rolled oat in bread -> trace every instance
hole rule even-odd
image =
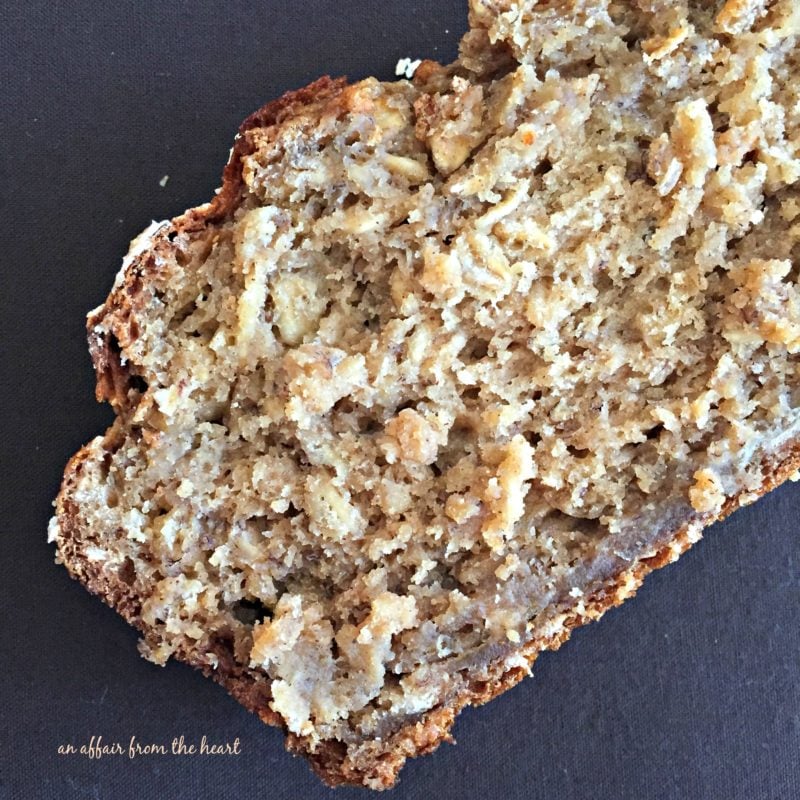
[[[800,246],[800,7],[792,0],[728,0],[724,2],[474,0],[459,60],[447,67],[424,61],[411,82],[321,80],[264,108],[244,122],[214,201],[151,229],[136,243],[106,303],[88,317],[98,396],[115,407],[116,423],[71,459],[50,528],[60,561],[142,632],[142,653],[159,664],[172,656],[201,668],[268,723],[284,727],[289,749],[305,754],[326,783],[390,787],[407,757],[435,749],[464,705],[482,703],[522,679],[540,650],[558,647],[575,627],[632,595],[647,572],[677,558],[710,523],[783,481],[800,465],[800,303],[796,281]]]

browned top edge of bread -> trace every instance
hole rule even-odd
[[[244,121],[223,174],[223,186],[211,203],[186,212],[157,233],[146,250],[131,261],[105,303],[89,315],[87,323],[90,350],[97,375],[97,399],[109,401],[122,419],[126,413],[132,377],[128,364],[121,364],[120,351],[137,336],[135,317],[148,274],[154,267],[156,248],[169,249],[175,234],[198,232],[229,217],[242,196],[241,160],[249,151],[248,130],[279,124],[310,103],[338,103],[347,81],[326,77],[269,103]],[[482,704],[515,685],[529,672],[523,665],[509,668],[501,657],[489,665],[488,676],[470,679],[463,690],[446,703],[405,721],[398,730],[381,740],[364,742],[353,756],[340,741],[325,741],[312,751],[309,740],[290,733],[287,737],[287,749],[306,756],[320,777],[330,786],[347,784],[368,786],[376,789],[392,787],[406,758],[431,752],[448,737],[456,715],[464,706]],[[800,467],[800,441],[794,440],[763,464],[765,479],[758,492],[746,491],[728,499],[718,515],[701,515],[675,529],[656,555],[630,564],[595,590],[581,605],[563,610],[558,625],[545,635],[536,636],[516,648],[530,666],[541,651],[558,648],[569,636],[572,629],[597,618],[632,595],[648,573],[675,560],[699,538],[700,530],[783,482]],[[80,514],[71,493],[84,462],[91,457],[94,442],[79,451],[67,465],[57,503],[60,554],[70,573],[141,632],[147,632],[139,617],[142,602],[122,576],[114,578],[107,575],[80,550]],[[267,723],[286,729],[281,717],[268,707],[271,697],[268,678],[236,662],[230,643],[219,637],[211,647],[219,662],[216,670],[199,661],[195,653],[177,651],[176,658],[198,668],[226,688],[232,696]],[[115,446],[121,423],[114,424],[100,444],[105,448]]]
[[[96,374],[96,397],[99,402],[108,401],[117,414],[123,414],[126,408],[132,377],[128,365],[122,365],[120,351],[138,336],[134,314],[143,304],[142,289],[149,273],[154,270],[154,255],[157,248],[168,249],[177,234],[191,234],[227,219],[237,207],[242,194],[242,159],[251,152],[252,145],[246,134],[252,129],[277,125],[296,114],[302,108],[313,103],[334,103],[347,85],[347,79],[325,76],[301,89],[288,92],[247,117],[241,124],[222,177],[222,186],[210,203],[187,211],[155,234],[149,247],[124,267],[124,272],[105,302],[87,316],[87,331],[90,351]]]

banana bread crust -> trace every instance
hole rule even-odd
[[[157,252],[168,252],[175,237],[181,234],[192,234],[228,218],[239,202],[242,192],[242,158],[252,151],[252,144],[247,135],[249,130],[277,125],[312,103],[334,105],[347,84],[346,79],[324,76],[305,87],[291,91],[268,103],[245,119],[240,126],[228,161],[223,170],[222,186],[211,202],[190,210],[161,228],[143,244],[142,252],[125,264],[119,274],[114,289],[105,302],[87,316],[87,331],[90,353],[96,373],[96,397],[99,402],[109,402],[117,414],[124,414],[129,405],[132,375],[128,366],[121,363],[119,352],[137,338],[136,316],[146,303],[143,292],[149,276],[155,271],[155,256]]]

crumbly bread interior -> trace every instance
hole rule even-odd
[[[190,230],[167,224],[152,239],[145,273],[125,314],[112,304],[93,317],[93,335],[110,340],[128,377],[113,397],[120,417],[105,438],[96,440],[71,495],[81,521],[83,554],[107,574],[122,576],[140,598],[147,656],[161,663],[177,650],[215,668],[212,640],[225,636],[239,662],[271,682],[271,707],[310,748],[332,738],[355,748],[457,695],[465,680],[502,659],[512,665],[520,647],[626,566],[657,551],[680,525],[713,517],[728,497],[762,486],[762,461],[798,434],[800,323],[797,270],[800,253],[800,6],[793,0],[730,0],[726,2],[474,0],[460,60],[447,69],[425,62],[413,83],[367,81],[337,89],[273,124],[248,131],[239,198],[227,218]]]

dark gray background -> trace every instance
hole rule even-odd
[[[153,218],[169,217],[212,196],[239,121],[264,102],[323,73],[390,78],[399,56],[453,57],[465,21],[465,0],[382,0],[290,2],[151,2],[65,3],[36,0],[0,9],[0,165],[2,292],[0,385],[2,401],[2,653],[0,713],[0,798],[158,799],[255,797],[276,800],[367,797],[362,790],[325,790],[302,762],[283,753],[281,733],[265,727],[212,684],[185,666],[155,667],[137,656],[135,632],[55,566],[44,532],[64,462],[82,443],[102,430],[112,415],[93,401],[93,378],[84,338],[84,313],[105,298],[129,240]],[[459,743],[408,765],[392,798],[684,798],[800,798],[799,587],[795,545],[799,489],[788,486],[708,532],[707,538],[677,564],[649,578],[638,598],[573,637],[560,653],[543,655],[533,678],[483,709],[465,712],[454,729]],[[243,755],[229,758],[88,759],[56,755],[59,743],[85,744],[93,733],[107,740],[168,742],[175,736],[242,741]]]

